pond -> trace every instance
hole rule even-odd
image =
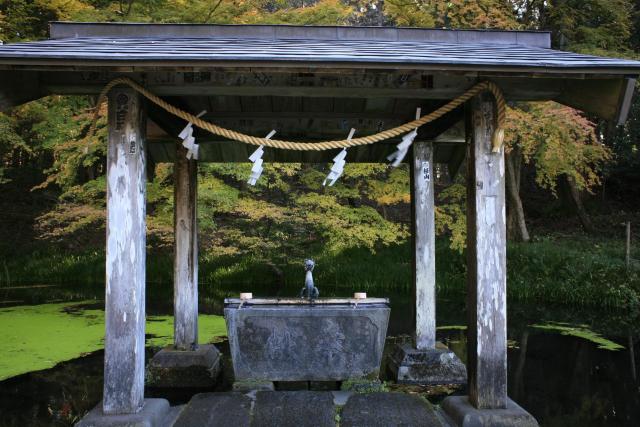
[[[508,339],[509,395],[537,418],[542,426],[635,426],[640,418],[640,393],[637,368],[640,350],[638,330],[628,327],[637,323],[618,314],[580,311],[561,307],[544,307],[509,304]],[[91,292],[72,293],[72,301],[42,302],[57,293],[49,289],[46,293],[7,292],[1,294],[4,307],[0,308],[0,339],[3,343],[0,351],[0,426],[46,425],[70,425],[100,400],[102,389],[102,367],[103,303],[99,300],[87,300]],[[438,338],[448,344],[462,359],[466,360],[466,326],[464,303],[461,298],[438,299]],[[223,353],[229,351],[224,338],[224,322],[221,316],[223,296],[236,296],[238,287],[201,292],[200,341],[215,341]],[[147,342],[147,358],[159,347],[170,343],[172,331],[171,300],[163,299],[148,301]],[[392,313],[388,335],[397,336],[411,334],[411,300],[408,293],[377,292],[367,289],[369,296],[387,296],[391,298]],[[294,295],[298,289],[253,288],[254,296],[273,295],[283,296]],[[324,288],[322,296],[345,296],[351,292]],[[183,401],[185,396],[164,396],[176,403]],[[426,394],[437,403],[443,395]],[[230,386],[227,380],[217,386],[222,390]],[[8,301],[27,302],[35,305],[16,305]],[[150,389],[148,395],[163,395]],[[57,295],[68,299],[68,293]]]

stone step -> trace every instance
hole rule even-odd
[[[448,427],[448,423],[428,401],[415,395],[383,392],[360,394],[350,394],[346,400],[337,400],[343,405],[337,405],[332,392],[300,390],[302,391],[259,391],[255,393],[244,394],[235,392],[207,393],[195,395],[182,411],[173,425],[175,427],[213,427],[222,426],[245,427],[294,427],[334,427],[338,425],[342,427],[409,426]]]
[[[439,427],[443,425],[441,419],[437,416],[434,408],[428,401],[415,395],[400,393],[377,392],[365,394],[356,394],[350,397],[341,412],[340,419],[340,427],[369,427],[412,426]]]
[[[241,427],[249,427],[250,423],[251,410],[253,402],[250,398],[240,393],[230,392],[224,392],[220,393],[202,393],[194,396],[183,410],[172,427],[224,427],[228,426]]]
[[[270,427],[275,426],[290,427],[334,427],[336,423],[336,414],[333,401],[333,394],[329,392],[304,391],[257,392],[253,415],[252,427]]]

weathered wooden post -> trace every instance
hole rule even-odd
[[[154,425],[160,421],[170,407],[165,399],[144,399],[145,337],[145,309],[146,197],[145,145],[144,141],[145,119],[141,97],[132,89],[116,88],[109,93],[108,119],[109,129],[107,160],[107,236],[105,318],[106,328],[105,341],[103,402],[83,419],[80,425],[112,425],[120,420],[133,423],[143,421]]]
[[[187,159],[187,150],[178,143],[176,160],[174,164],[174,234],[175,238],[174,249],[174,345],[177,350],[194,350],[198,344],[198,251],[197,228],[197,161],[193,159]]]
[[[436,295],[435,288],[436,273],[435,268],[435,231],[433,161],[433,146],[431,142],[421,141],[416,141],[413,146],[413,186],[412,190],[415,228],[414,235],[415,274],[414,276],[416,321],[415,330],[415,347],[419,350],[435,349],[436,329],[435,312],[436,308],[435,299]]]
[[[178,141],[174,166],[174,346],[162,349],[150,361],[147,370],[147,384],[156,387],[208,387],[214,384],[220,369],[220,354],[214,345],[198,345],[198,251],[197,200],[197,160],[187,158],[187,149]]]
[[[470,111],[467,120],[468,160],[467,183],[467,305],[468,325],[467,329],[468,349],[467,363],[469,396],[448,397],[442,404],[446,411],[461,425],[494,425],[499,419],[502,425],[538,426],[536,420],[523,409],[507,397],[507,342],[506,299],[506,218],[504,146],[496,153],[492,153],[492,138],[496,124],[496,105],[489,96],[477,96],[470,101]]]
[[[507,396],[506,276],[506,217],[505,194],[505,169],[503,148],[500,153],[491,153],[492,134],[495,128],[496,112],[492,101],[475,98],[472,102],[472,144],[469,149],[467,199],[467,278],[469,394],[470,401],[476,408],[506,408]]]
[[[109,96],[109,136],[107,158],[107,240],[105,316],[106,320],[104,390],[103,410],[107,414],[135,413],[142,407],[144,390],[145,299],[146,224],[145,189],[146,179],[145,166],[144,119],[140,97],[131,90],[119,89],[111,92]]]
[[[415,324],[415,345],[405,344],[396,347],[389,362],[389,366],[394,373],[398,382],[424,384],[453,384],[466,382],[466,373],[465,366],[454,353],[444,348],[436,348],[436,280],[435,257],[435,218],[433,156],[433,145],[431,141],[418,140],[414,142],[411,169],[412,176],[411,185],[413,216],[414,268]]]

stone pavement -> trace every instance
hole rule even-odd
[[[344,392],[318,391],[260,391],[244,394],[236,392],[204,393],[194,396],[188,404],[183,407],[172,427],[204,427],[208,426],[257,427],[336,427],[379,427],[403,426],[448,427],[450,425],[442,414],[424,399],[410,394],[381,392],[362,394],[351,394],[345,402]]]

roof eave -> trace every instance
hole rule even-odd
[[[544,74],[573,76],[578,75],[607,75],[636,76],[640,75],[640,66],[607,66],[571,67],[558,65],[534,66],[505,65],[432,63],[408,62],[320,61],[280,61],[202,60],[165,60],[134,58],[123,60],[82,60],[62,58],[10,58],[0,56],[0,66],[9,69],[36,69],[48,67],[68,70],[71,66],[74,70],[120,68],[141,69],[148,68],[172,70],[191,68],[224,68],[228,67],[239,68],[299,68],[322,69],[330,68],[351,69],[401,69],[421,71],[454,72],[492,72]]]

